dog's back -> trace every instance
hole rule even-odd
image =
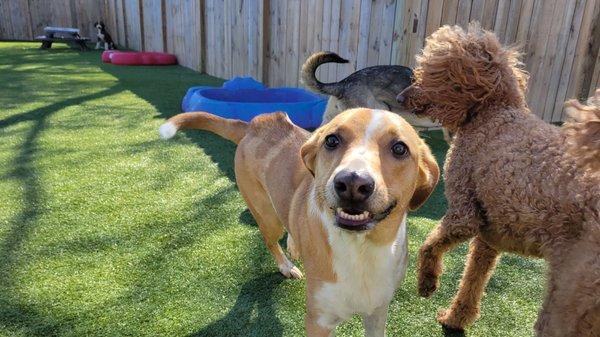
[[[397,95],[411,84],[412,70],[407,67],[396,65],[369,66],[350,75],[337,83],[340,86],[343,97],[346,97],[353,107],[358,107],[365,103],[361,99],[364,95],[365,91],[370,91],[377,100],[387,105],[388,110],[397,111],[401,111],[405,110],[396,100]]]
[[[485,237],[507,250],[526,255],[545,256],[544,249],[552,249],[547,240],[552,237],[558,241],[576,239],[579,234],[587,212],[598,206],[600,194],[600,179],[588,169],[580,165],[567,149],[564,136],[559,128],[544,122],[534,115],[516,110],[509,109],[496,111],[483,118],[477,118],[458,132],[453,149],[448,157],[449,169],[455,177],[459,170],[469,171],[475,187],[474,192],[488,221],[492,225],[484,229],[489,232]]]
[[[303,65],[301,74],[303,83],[312,91],[330,96],[323,120],[323,125],[329,121],[338,114],[345,110],[360,107],[388,110],[399,114],[408,121],[411,125],[419,127],[431,127],[437,125],[428,120],[417,117],[409,113],[396,100],[396,95],[411,84],[413,73],[410,68],[398,65],[381,65],[364,68],[353,73],[339,82],[323,83],[316,78],[316,71],[319,66],[326,63],[347,63],[349,62],[333,52],[319,52],[310,56]]]

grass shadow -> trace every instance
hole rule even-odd
[[[74,97],[18,115],[0,121],[0,129],[25,121],[33,121],[34,125],[30,128],[20,149],[12,164],[13,168],[11,173],[5,179],[17,179],[22,187],[22,211],[9,222],[15,225],[6,232],[4,240],[0,244],[0,262],[2,266],[0,273],[0,291],[2,295],[0,302],[0,325],[24,330],[31,335],[39,335],[50,336],[55,335],[58,330],[69,326],[68,322],[61,321],[42,315],[36,310],[20,300],[15,288],[19,285],[13,280],[12,275],[19,263],[19,252],[22,245],[34,229],[39,218],[43,213],[40,207],[43,203],[43,187],[34,163],[38,147],[38,140],[45,128],[49,117],[57,111],[70,106],[80,104],[86,101],[114,94],[121,90],[117,86],[92,94]]]
[[[283,335],[283,328],[279,320],[276,316],[276,309],[274,308],[273,293],[277,286],[286,279],[279,273],[271,273],[262,275],[248,281],[242,286],[234,306],[231,309],[224,317],[212,323],[198,331],[189,335],[189,337],[230,336],[271,336],[275,337]]]
[[[154,106],[158,112],[157,118],[166,119],[181,112],[181,102],[188,89],[193,86],[221,86],[224,80],[204,74],[200,74],[192,70],[179,68],[177,72],[171,71],[174,66],[158,67],[127,67],[104,64],[101,69],[115,77],[123,87]],[[212,133],[192,130],[183,133],[216,163],[218,167],[231,181],[235,181],[233,162],[236,145]],[[166,82],[171,83],[166,90],[164,86],[153,86],[152,83]]]

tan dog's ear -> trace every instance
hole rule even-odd
[[[416,189],[409,203],[410,210],[414,210],[420,207],[429,197],[438,183],[440,172],[439,167],[428,146],[422,142],[420,151],[419,168],[419,175]]]
[[[315,163],[316,157],[319,146],[320,133],[317,129],[308,140],[304,144],[301,148],[300,152],[303,162],[305,166],[310,172],[314,177]]]

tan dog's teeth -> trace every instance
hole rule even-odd
[[[364,211],[360,214],[356,215],[349,214],[345,212],[342,208],[337,208],[336,212],[339,217],[349,220],[358,221],[362,221],[367,219],[370,217],[370,213],[368,211]]]

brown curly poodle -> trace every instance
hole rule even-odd
[[[502,46],[494,35],[473,24],[466,31],[457,26],[444,26],[427,39],[425,48],[417,58],[418,66],[415,71],[415,83],[398,95],[398,99],[416,113],[428,116],[456,133],[445,163],[446,191],[449,207],[441,222],[428,237],[420,250],[418,287],[420,295],[428,297],[437,289],[442,267],[442,255],[460,243],[472,238],[465,270],[456,296],[450,308],[439,313],[438,321],[448,328],[461,330],[478,317],[481,297],[501,251],[543,258],[549,262],[549,280],[546,297],[536,324],[537,336],[600,336],[600,173],[600,90],[587,107],[575,101],[566,102],[567,109],[574,119],[561,128],[545,123],[529,111],[524,96],[528,76],[523,70],[516,51]]]

